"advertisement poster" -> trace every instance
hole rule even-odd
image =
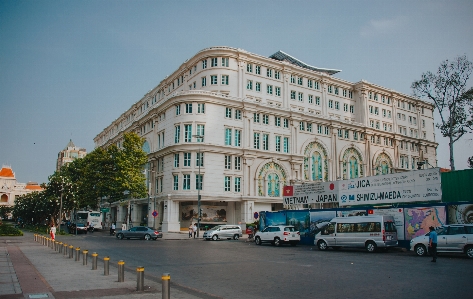
[[[443,206],[436,206],[434,207],[426,207],[408,208],[404,208],[405,230],[405,240],[410,240],[415,237],[419,236],[424,235],[429,232],[429,226],[437,227],[446,224],[446,208]]]
[[[404,229],[405,225],[404,218],[404,209],[402,208],[390,208],[388,209],[374,209],[373,211],[373,215],[380,215],[393,216],[395,223],[397,231],[398,236],[398,240],[405,240],[405,233]]]
[[[336,217],[336,211],[311,211],[310,214],[310,231],[309,235],[313,237],[320,231],[322,227]]]
[[[460,205],[450,205],[448,208],[448,216],[449,224],[473,224],[473,204],[462,204]]]
[[[292,211],[287,210],[289,211],[286,211],[286,225],[290,225],[294,226],[296,230],[300,232],[301,237],[309,236],[310,230],[310,215],[308,210]]]
[[[201,222],[226,222],[226,211],[224,206],[201,205],[202,215]],[[198,206],[193,204],[189,205],[182,205],[181,212],[181,220],[188,220],[197,221],[198,213]]]

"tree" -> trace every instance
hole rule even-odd
[[[443,61],[435,74],[429,71],[423,74],[421,79],[412,83],[411,87],[415,96],[433,102],[434,106],[438,109],[440,116],[440,122],[435,125],[440,129],[442,136],[449,138],[450,164],[451,170],[455,170],[454,158],[453,153],[454,143],[472,130],[472,122],[471,113],[468,115],[468,108],[472,107],[472,99],[466,90],[466,85],[473,69],[473,63],[469,61],[465,55],[458,57],[451,61],[447,60]]]

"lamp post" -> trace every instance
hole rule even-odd
[[[145,169],[145,170],[148,174],[148,203],[147,222],[147,226],[149,226],[150,212],[151,209],[150,208],[151,190],[152,182],[152,173],[154,173],[155,172],[151,170],[151,163],[149,166],[150,169]],[[154,229],[154,226],[153,227]]]
[[[127,210],[128,214],[126,218],[126,221],[127,229],[129,229],[129,222],[131,215],[130,216],[131,210],[131,204],[129,198],[128,200],[128,205]],[[127,190],[123,192],[124,196],[127,197],[131,193]]]
[[[62,180],[61,188],[60,201],[59,217],[58,222],[58,233],[60,232],[61,224],[61,219],[62,211],[63,199],[62,201],[63,195],[63,178]]]
[[[200,230],[201,212],[201,199],[200,192],[202,185],[201,173],[200,170],[202,162],[201,150],[200,149],[200,145],[199,143],[198,154],[198,179],[199,177],[198,183],[199,183],[197,187],[198,195],[198,210],[197,229],[197,237],[201,236],[200,235]],[[203,142],[204,135],[193,135],[193,137],[197,138],[198,142]]]

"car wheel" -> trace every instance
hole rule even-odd
[[[213,241],[217,241],[218,239],[218,235],[213,235],[212,238]]]
[[[319,240],[317,244],[317,246],[319,250],[323,251],[327,250],[328,246],[326,242],[323,240]]]
[[[145,234],[144,239],[146,240],[150,240],[151,238],[152,237],[148,234]]]
[[[261,245],[261,241],[260,237],[256,237],[255,240],[256,245]]]
[[[239,235],[235,234],[237,235],[234,235],[233,239],[235,240],[239,240]]]
[[[414,248],[415,253],[419,256],[425,256],[427,252],[427,251],[425,246],[421,244],[417,244]]]
[[[377,248],[377,247],[375,243],[370,241],[371,242],[367,242],[365,246],[366,250],[371,253],[375,252]]]
[[[473,258],[473,246],[468,246],[465,251],[468,258]]]
[[[122,240],[124,236],[122,235],[124,234],[120,233],[119,234],[118,233],[116,237],[121,240]]]
[[[273,244],[275,245],[273,246],[280,246],[281,244],[281,242],[279,238],[277,236],[274,240]]]

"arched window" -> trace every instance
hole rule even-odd
[[[374,164],[374,173],[375,175],[388,174],[392,173],[392,162],[390,158],[386,153],[382,152],[383,153],[379,154]]]
[[[268,182],[267,195],[270,197],[279,197],[280,195],[280,184],[279,177],[278,175],[274,173],[270,173],[268,176],[267,180]]]
[[[312,155],[311,163],[312,173],[312,180],[315,181],[320,181],[323,179],[322,172],[322,158],[319,152],[314,152]]]
[[[328,181],[328,158],[327,153],[324,147],[320,143],[316,142],[312,142],[304,149],[304,179],[308,181]]]
[[[358,162],[357,160],[353,155],[350,159],[349,164],[350,164],[349,168],[350,170],[350,174],[349,178],[351,179],[360,177],[359,176],[358,173]]]
[[[343,179],[349,179],[361,177],[363,176],[362,157],[358,150],[352,147],[345,150],[344,154],[342,158],[342,167]]]

